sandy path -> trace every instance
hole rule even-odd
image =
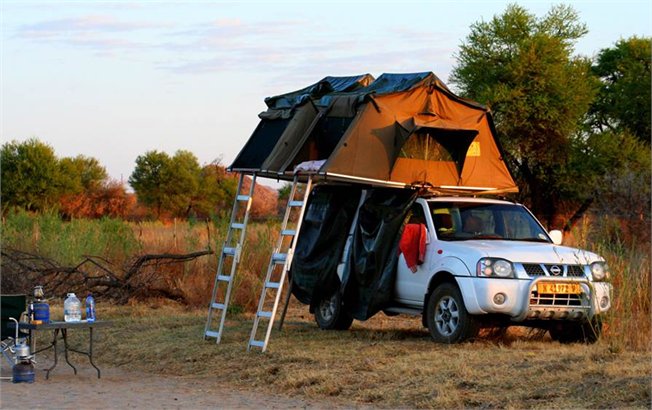
[[[45,372],[38,370],[36,382],[32,384],[23,383],[15,384],[7,380],[0,381],[0,405],[3,409],[22,408],[120,408],[154,408],[158,409],[195,408],[247,408],[262,409],[309,408],[313,409],[339,407],[337,403],[309,401],[283,396],[236,390],[221,386],[216,379],[187,378],[152,375],[115,369],[102,368],[102,378],[98,380],[93,369],[80,368],[77,376],[73,375],[72,369],[66,366],[64,361],[51,374],[49,380],[45,380]],[[9,374],[4,365],[2,375]]]

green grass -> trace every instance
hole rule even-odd
[[[128,223],[118,219],[105,218],[97,220],[76,219],[69,222],[62,221],[57,214],[53,213],[34,214],[23,211],[16,211],[8,214],[4,219],[2,226],[2,246],[11,246],[23,251],[34,253],[54,260],[63,265],[73,265],[79,262],[84,255],[93,255],[100,256],[115,262],[121,262],[140,250],[141,246]]]

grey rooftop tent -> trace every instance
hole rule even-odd
[[[313,160],[312,176],[325,179],[393,186],[428,185],[436,189],[492,193],[516,192],[517,187],[503,160],[501,150],[497,141],[490,111],[478,103],[456,96],[431,72],[410,74],[382,74],[376,81],[369,74],[350,77],[327,77],[317,83],[298,91],[266,99],[268,110],[260,114],[261,121],[245,146],[229,169],[238,172],[252,173],[278,179],[291,179],[297,166]]]

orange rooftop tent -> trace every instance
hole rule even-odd
[[[383,74],[375,80],[368,74],[350,77],[327,77],[317,83],[298,91],[266,99],[268,110],[260,115],[261,122],[229,170],[291,181],[296,172],[310,174],[312,178],[399,187],[427,186],[436,191],[452,191],[478,193],[504,193],[517,191],[516,185],[505,163],[496,137],[491,113],[486,107],[455,95],[431,72],[410,74]]]

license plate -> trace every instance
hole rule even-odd
[[[571,283],[549,282],[540,282],[537,284],[538,294],[581,294],[581,287],[579,283]]]

